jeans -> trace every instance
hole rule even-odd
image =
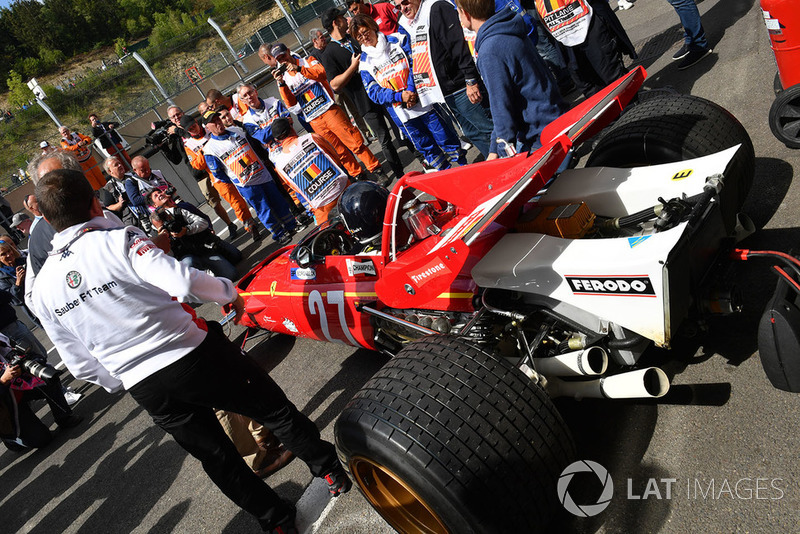
[[[368,112],[363,115],[363,119],[366,121],[370,128],[379,140],[384,157],[397,178],[401,177],[404,174],[403,167],[396,149],[392,140],[389,124],[391,124],[391,119],[382,107],[376,104]],[[386,119],[389,119],[388,124]]]
[[[0,332],[12,340],[14,343],[27,345],[32,349],[34,353],[38,354],[45,359],[47,358],[47,351],[26,325],[20,321],[16,320],[0,329]]]
[[[685,44],[691,49],[708,49],[708,44],[704,30],[701,21],[699,11],[694,0],[667,0],[675,10],[679,17],[685,33]]]
[[[455,115],[464,134],[485,157],[489,154],[493,123],[486,109],[480,103],[472,104],[468,99],[466,88],[446,96],[445,102]],[[484,89],[482,95],[484,99],[489,98]]]
[[[275,181],[271,180],[262,184],[238,188],[241,194],[254,209],[265,228],[271,233],[276,240],[283,236],[286,231],[293,231],[296,227],[296,221],[292,215],[288,204],[281,195]]]
[[[217,328],[210,324],[206,339],[186,356],[156,372],[129,388],[129,393],[150,415],[156,424],[171,435],[180,446],[200,461],[207,474],[229,499],[257,518],[265,530],[288,518],[289,511],[277,494],[254,473],[241,457],[234,445],[224,432],[215,415],[215,408],[247,416],[271,430],[280,442],[307,464],[313,476],[322,476],[339,467],[334,445],[321,439],[318,428],[289,401],[282,390],[261,367],[248,357]]]
[[[218,252],[208,255],[187,255],[180,259],[180,263],[199,270],[210,270],[217,278],[226,278],[232,281],[238,280],[237,270],[234,264],[239,262],[242,257],[241,252],[233,245],[219,239],[218,246],[224,250],[215,251]]]

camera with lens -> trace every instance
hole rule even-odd
[[[282,63],[275,67],[272,71],[273,75],[278,74],[284,74],[287,70],[287,65],[286,63]]]
[[[185,223],[176,219],[169,211],[167,211],[165,205],[155,210],[159,217],[163,222],[163,227],[170,233],[180,233],[181,230],[186,227]]]
[[[61,374],[61,371],[46,363],[42,363],[36,359],[35,355],[30,352],[29,349],[25,349],[19,345],[14,345],[5,357],[9,366],[19,365],[24,371],[38,378],[45,380],[49,380]]]

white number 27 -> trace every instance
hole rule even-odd
[[[329,342],[345,343],[341,340],[332,338],[329,329],[327,315],[324,308],[322,294],[317,290],[310,291],[308,303],[311,315],[319,315],[320,321],[320,326],[325,337]],[[344,291],[339,290],[337,291],[327,291],[327,300],[328,304],[336,306],[339,323],[348,341],[355,346],[362,346],[353,337],[346,322],[345,313]]]

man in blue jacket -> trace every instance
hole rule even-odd
[[[535,45],[528,35],[528,28],[523,18],[507,6],[495,13],[496,6],[494,0],[456,0],[462,27],[477,32],[475,45],[478,69],[487,88],[494,125],[491,136],[490,153],[486,160],[510,156],[523,150],[540,147],[539,136],[544,127],[566,110],[554,80],[546,65],[536,52]]]

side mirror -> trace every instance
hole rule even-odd
[[[312,262],[312,253],[310,248],[306,246],[297,246],[296,255],[296,261],[299,266],[305,268],[310,266]]]

